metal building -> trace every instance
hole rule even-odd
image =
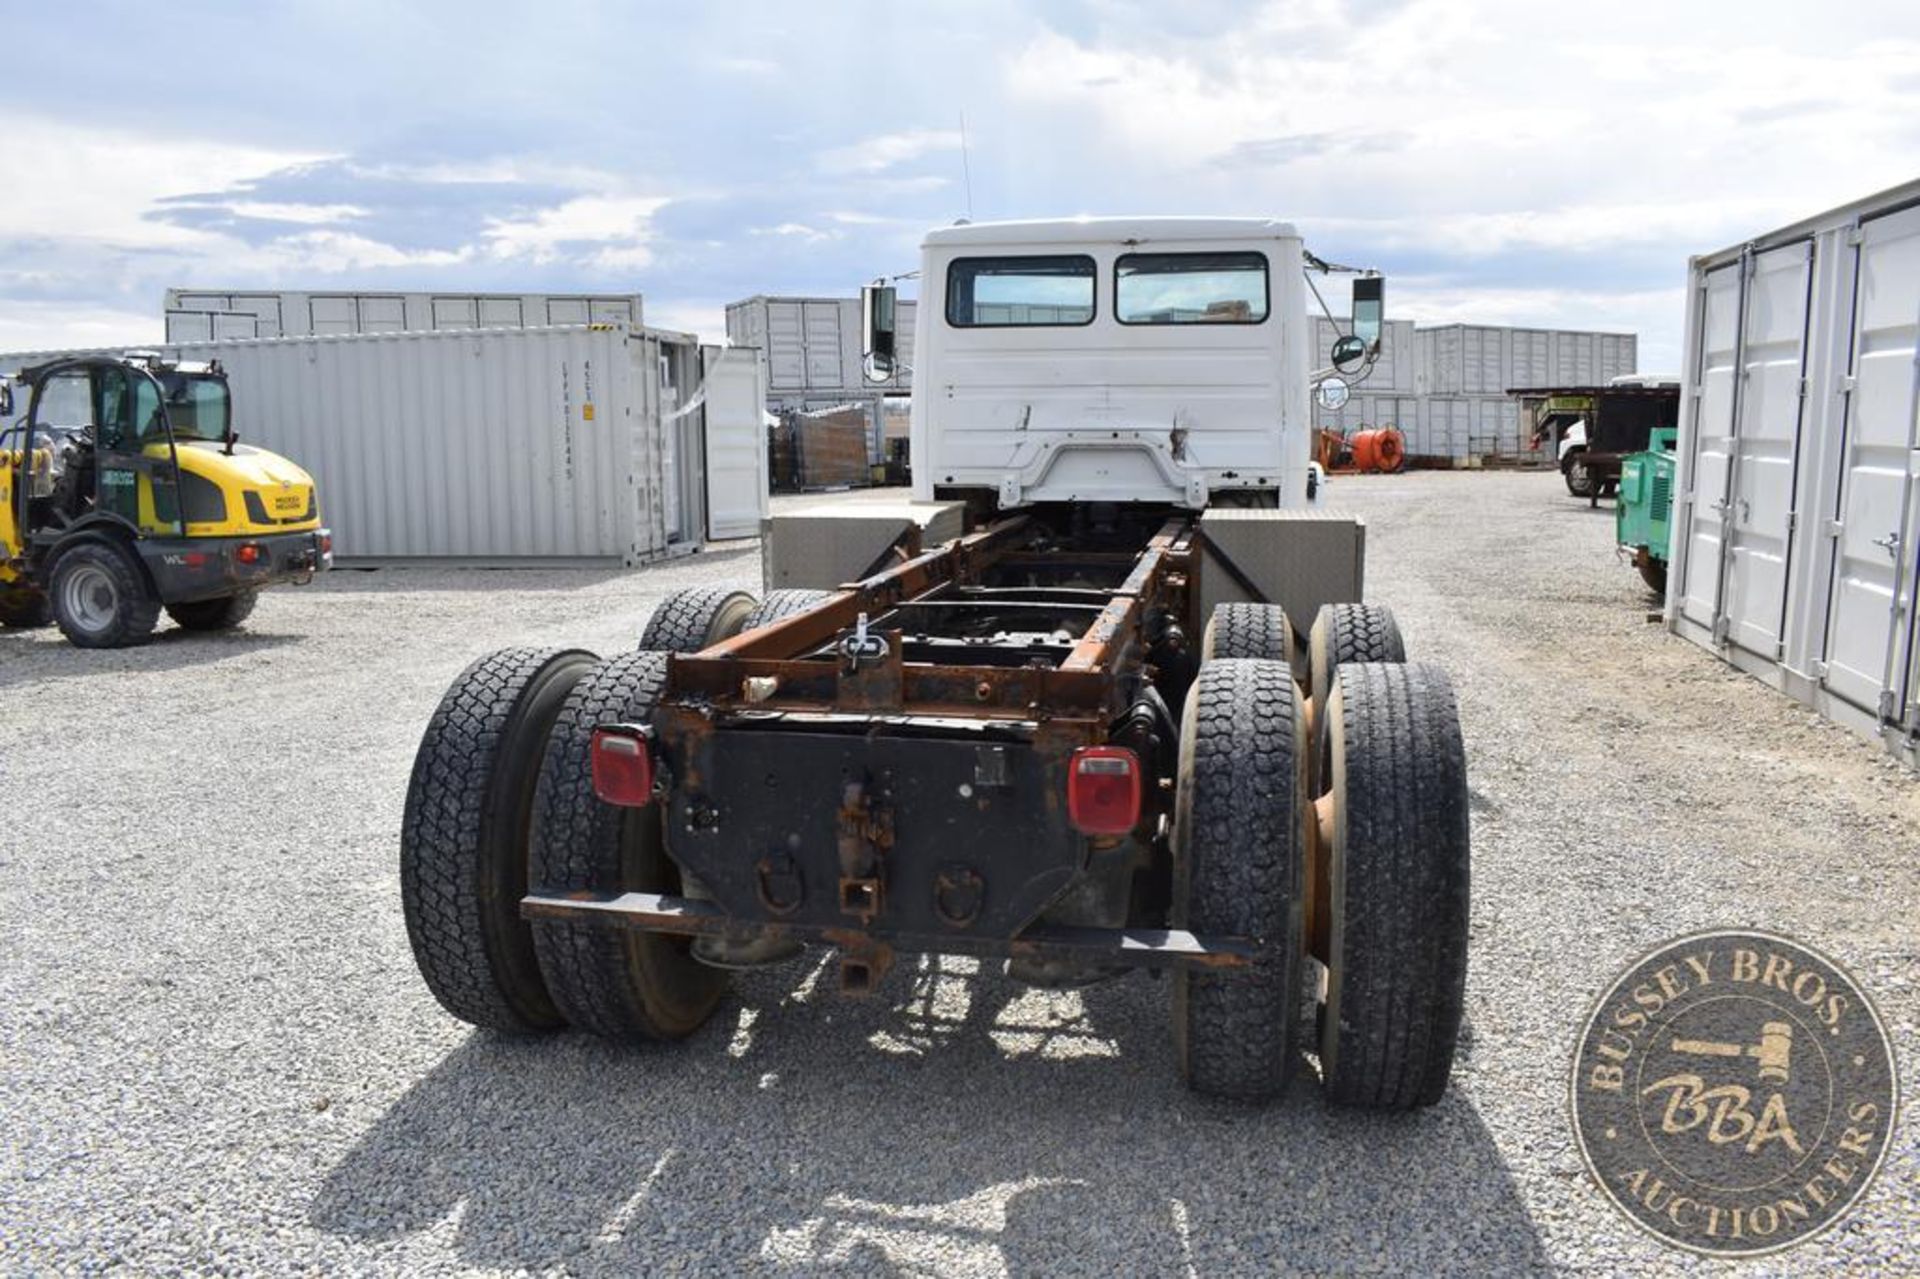
[[[539,327],[617,322],[638,328],[644,321],[640,294],[549,294],[259,291],[175,288],[167,290],[163,300],[167,342],[181,342],[289,336]]]
[[[615,325],[411,332],[168,344],[165,351],[182,359],[217,359],[228,373],[238,434],[297,461],[314,475],[341,560],[489,564],[630,565],[699,547],[703,539],[757,535],[767,500],[760,364],[756,352],[702,346],[690,335]],[[5,374],[72,351],[0,355]]]
[[[1666,625],[1820,712],[1883,741],[1892,753],[1920,766],[1920,633],[1914,604],[1920,596],[1920,179],[1690,262],[1672,552]]]

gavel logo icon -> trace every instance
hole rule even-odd
[[[1674,1051],[1693,1055],[1726,1058],[1754,1058],[1757,1062],[1757,1077],[1762,1081],[1783,1085],[1789,1082],[1793,1028],[1791,1023],[1775,1021],[1763,1024],[1758,1044],[1744,1045],[1710,1040],[1674,1039],[1670,1045]]]

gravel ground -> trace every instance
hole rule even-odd
[[[1334,482],[1333,499],[1369,517],[1369,594],[1396,607],[1414,655],[1446,664],[1460,691],[1474,796],[1476,877],[1467,1038],[1451,1094],[1429,1113],[1393,1120],[1329,1111],[1309,1079],[1265,1111],[1212,1105],[1185,1094],[1173,1074],[1166,984],[1138,976],[1075,993],[1028,992],[954,961],[895,970],[885,998],[860,1004],[829,995],[816,963],[751,976],[708,1029],[678,1048],[627,1052],[573,1034],[523,1043],[474,1032],[443,1015],[414,973],[399,909],[395,850],[405,781],[420,730],[449,679],[478,652],[512,643],[627,647],[662,594],[687,583],[758,578],[750,546],[642,572],[339,572],[312,588],[269,595],[245,635],[207,640],[167,630],[145,650],[90,655],[43,635],[0,634],[0,921],[0,1270],[775,1272],[1199,1274],[1278,1270],[1451,1272],[1685,1270],[1694,1263],[1638,1234],[1588,1183],[1568,1130],[1563,1087],[1578,1024],[1592,999],[1640,950],[1689,930],[1750,923],[1803,938],[1846,962],[1875,996],[1899,1043],[1903,1078],[1920,1079],[1920,784],[1858,740],[1647,624],[1639,579],[1610,553],[1611,513],[1567,500],[1555,475],[1431,474]],[[1769,1273],[1920,1268],[1920,1144],[1909,1118],[1870,1197],[1834,1233],[1756,1267]]]

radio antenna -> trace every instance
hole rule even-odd
[[[964,109],[960,113],[960,134],[962,146],[963,175],[967,205],[967,215],[970,222],[974,218],[974,212],[970,170],[970,158]]]

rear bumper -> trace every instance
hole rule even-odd
[[[163,600],[170,602],[188,602],[284,584],[302,584],[333,566],[330,529],[252,537],[201,538],[142,545],[141,550]]]

